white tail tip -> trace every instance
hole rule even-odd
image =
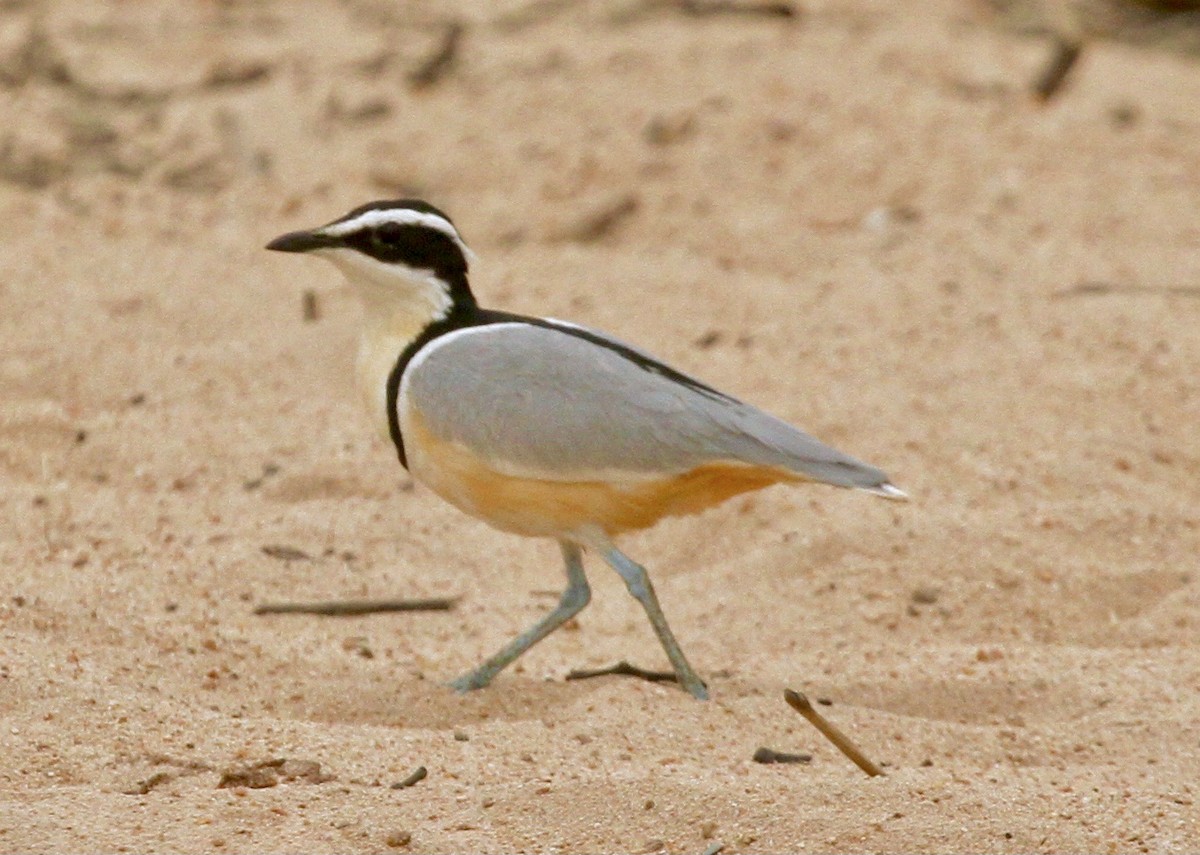
[[[868,488],[863,488],[868,492],[891,500],[902,501],[907,501],[909,497],[907,493],[894,486],[893,484],[886,482],[877,486]]]

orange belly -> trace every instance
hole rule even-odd
[[[464,447],[437,439],[411,413],[405,423],[405,443],[412,475],[452,505],[502,530],[530,536],[562,537],[595,525],[611,535],[651,526],[664,517],[697,513],[739,494],[781,482],[805,480],[792,471],[722,461],[708,463],[682,473],[618,483],[597,480],[557,481],[508,475],[496,471]]]

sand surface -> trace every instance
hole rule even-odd
[[[1048,42],[998,26],[982,3],[808,1],[799,17],[685,14],[669,4],[642,2],[9,2],[0,6],[0,851],[699,851],[721,842],[727,851],[1195,851],[1200,841],[1200,66],[1179,54],[1112,40],[1095,43],[1058,99],[1039,106],[1027,94]],[[325,222],[362,201],[416,193],[449,210],[478,254],[473,287],[486,305],[571,319],[609,330],[883,468],[914,497],[906,506],[829,488],[771,489],[625,539],[626,550],[649,566],[673,628],[714,694],[709,703],[628,676],[565,682],[572,668],[666,662],[642,614],[613,572],[592,561],[593,605],[483,691],[460,697],[443,686],[551,608],[563,583],[556,546],[494,532],[411,483],[361,411],[350,381],[360,309],[331,266],[261,251],[281,231]],[[454,612],[345,618],[253,615],[264,600],[460,596]],[[780,699],[785,686],[805,691],[888,772],[868,780]],[[439,48],[451,18],[465,23],[455,60],[428,86],[413,75]],[[758,746],[813,755],[808,765],[762,765],[750,759]],[[408,789],[391,788],[421,765],[429,775]],[[305,320],[301,298],[311,289],[319,316]]]

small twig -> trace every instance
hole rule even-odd
[[[465,27],[461,21],[452,21],[447,25],[437,49],[410,71],[407,76],[408,82],[413,89],[422,89],[430,87],[437,83],[451,70],[458,55],[461,40]]]
[[[609,17],[613,24],[629,24],[649,16],[664,13],[675,13],[686,17],[701,18],[729,15],[765,17],[783,19],[799,18],[801,12],[793,3],[782,0],[641,0],[641,2],[628,5]]]
[[[784,698],[787,703],[804,717],[844,754],[870,777],[884,775],[883,770],[863,754],[861,750],[841,731],[816,711],[805,695],[787,688],[784,692]]]
[[[752,757],[753,762],[765,764],[802,764],[810,763],[813,755],[781,752],[764,746],[757,748]]]
[[[587,243],[598,241],[614,230],[619,224],[637,211],[639,207],[639,197],[633,193],[627,193],[584,215],[552,237],[559,240]]]
[[[275,475],[280,471],[280,467],[276,464],[272,463],[265,463],[262,468],[262,474],[258,477],[253,479],[249,479],[243,483],[243,487],[248,491],[255,490],[262,486],[267,479]]]
[[[171,780],[173,776],[169,773],[160,771],[143,780],[139,781],[130,788],[122,791],[123,794],[130,795],[147,795],[156,787]]]
[[[390,789],[404,789],[412,786],[424,779],[427,775],[427,771],[426,767],[422,765],[413,770],[407,777],[402,780],[391,785]]]
[[[261,551],[266,555],[273,558],[287,562],[299,560],[311,560],[311,556],[301,549],[286,545],[273,544],[261,546]]]
[[[543,23],[568,10],[573,6],[582,4],[582,0],[533,0],[524,6],[495,19],[491,22],[502,29],[509,31],[515,31]]]
[[[308,323],[316,322],[320,316],[320,310],[316,292],[310,289],[306,289],[303,293],[302,298],[302,316],[304,321]]]
[[[1063,36],[1056,36],[1053,51],[1046,65],[1032,83],[1033,94],[1040,102],[1048,102],[1058,93],[1065,82],[1069,73],[1081,56],[1083,48],[1082,42]]]
[[[1181,285],[1157,287],[1140,285],[1128,285],[1099,281],[1086,281],[1056,292],[1052,296],[1057,299],[1090,296],[1101,296],[1115,294],[1153,296],[1178,296],[1200,298],[1200,287]]]
[[[788,2],[733,2],[733,0],[678,0],[674,5],[684,14],[699,17],[721,14],[739,14],[789,18],[797,16],[797,10]]]
[[[453,609],[457,602],[456,596],[447,598],[362,600],[327,601],[307,603],[291,602],[261,604],[255,607],[253,613],[257,615],[268,614],[312,614],[332,616],[350,616],[389,612],[424,611],[448,611]]]
[[[610,675],[633,676],[652,682],[678,682],[677,675],[673,672],[651,671],[640,668],[623,660],[614,665],[606,668],[596,669],[580,669],[569,672],[565,679],[569,681],[587,679]]]

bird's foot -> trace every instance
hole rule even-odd
[[[482,674],[478,671],[471,671],[451,681],[447,684],[457,692],[461,694],[480,689],[490,684],[491,674]]]

